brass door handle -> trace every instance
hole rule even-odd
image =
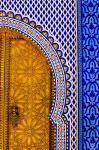
[[[18,106],[11,106],[10,111],[9,117],[11,122],[14,127],[18,125],[19,119],[20,117],[19,110]]]

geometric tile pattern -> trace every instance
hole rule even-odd
[[[70,66],[69,67],[69,74],[71,75],[70,79],[71,85],[71,93],[69,96],[70,101],[71,99],[71,103],[69,107],[69,111],[68,118],[70,122],[71,129],[70,130],[70,139],[71,137],[70,144],[70,149],[77,150],[77,103],[78,103],[77,100],[77,49],[76,32],[77,23],[76,12],[77,11],[76,0],[65,0],[67,1],[60,0],[62,1],[54,0],[55,1],[51,0],[50,1],[44,0],[46,1],[38,0],[27,0],[29,1],[23,0],[18,0],[20,1],[14,0],[13,1],[7,0],[9,1],[4,0],[3,2],[0,2],[0,10],[3,10],[7,12],[9,11],[13,11],[15,15],[16,14],[21,14],[23,18],[24,17],[28,17],[30,20],[34,20],[35,22],[43,27],[43,29],[47,30],[49,34],[53,36],[56,41],[59,45],[59,47],[62,51],[65,59],[66,61],[66,65]],[[67,107],[66,106],[65,111],[67,111]]]
[[[69,113],[70,117],[71,133],[70,142],[71,146],[70,144],[70,150],[77,150],[77,141],[78,143],[77,138],[77,109],[78,111],[77,106],[78,108],[77,103],[78,103],[77,100],[77,94],[78,96],[77,91],[77,43],[76,45],[77,39],[77,35],[76,37],[77,31],[77,24],[76,19],[77,21],[76,14],[76,2],[77,1],[74,0],[66,2],[66,32],[65,30],[66,34],[66,41],[64,42],[66,45],[66,47],[64,55],[65,59],[68,60],[68,64],[70,71],[69,69],[71,76],[71,97],[70,95],[71,103],[69,109],[70,115]]]

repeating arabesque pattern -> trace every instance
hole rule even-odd
[[[82,110],[83,116],[83,137],[83,150],[99,150],[99,40],[99,16],[99,1],[97,0],[82,0],[82,33],[83,31],[82,38],[82,42],[83,62],[83,100],[82,104],[83,112]]]

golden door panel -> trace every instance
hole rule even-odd
[[[0,111],[1,120],[2,126],[1,124],[2,136],[3,140],[0,142],[3,146],[2,150],[8,150],[6,149],[13,150],[48,150],[50,149],[49,145],[50,141],[50,125],[48,117],[50,111],[51,99],[51,71],[48,63],[45,57],[41,52],[39,47],[34,43],[22,36],[22,35],[10,30],[6,29],[0,29],[1,49],[1,94],[0,101],[4,107]]]

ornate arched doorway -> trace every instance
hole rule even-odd
[[[1,46],[0,44],[1,60],[0,58],[1,66],[1,71],[0,69],[1,75],[1,91],[0,96],[1,94],[2,109],[1,114],[2,132],[3,130],[2,137],[2,145],[4,150],[8,149],[11,150],[19,150],[19,146],[21,150],[47,150],[51,149],[51,133],[52,127],[48,117],[50,110],[52,98],[52,79],[51,70],[47,60],[45,56],[41,52],[40,48],[33,42],[24,36],[12,30],[8,29],[0,28],[0,40]]]
[[[56,139],[52,141],[54,141],[54,148],[57,149],[61,149],[65,150],[67,146],[68,142],[68,121],[67,121],[69,116],[68,113],[68,109],[66,105],[66,110],[65,108],[65,104],[67,105],[71,102],[70,101],[68,98],[68,96],[70,92],[68,89],[70,84],[67,84],[70,82],[67,82],[70,76],[69,75],[67,72],[68,71],[68,67],[65,65],[65,61],[63,57],[61,56],[63,55],[61,51],[57,48],[59,48],[57,43],[54,43],[54,41],[52,37],[50,37],[46,31],[42,31],[42,27],[38,25],[36,25],[34,21],[29,21],[27,17],[23,18],[19,15],[15,15],[11,12],[9,12],[6,14],[5,12],[1,12],[0,15],[0,27],[2,31],[2,28],[7,28],[12,29],[23,35],[24,35],[24,39],[26,37],[39,45],[43,54],[44,54],[48,61],[50,65],[52,74],[53,74],[54,91],[53,102],[51,108],[50,115],[49,113],[49,118],[54,126],[55,127],[56,135]],[[2,145],[4,141],[4,139],[4,137],[2,141],[2,133],[5,134],[6,132],[6,127],[2,127],[4,126],[1,124],[0,125],[0,147],[2,150]],[[2,111],[4,106],[2,101],[0,97],[0,112],[1,118],[0,122],[2,122],[3,116]],[[19,113],[19,111],[18,107],[11,107],[11,110],[17,110]],[[7,40],[6,40],[2,42],[1,47],[2,49],[2,46],[6,46],[6,44],[2,45],[2,44],[6,42],[7,44]],[[64,109],[66,113],[65,116],[63,115],[64,111]],[[5,76],[3,80],[0,82],[5,81]],[[9,58],[9,56],[8,59],[5,60],[8,62]],[[8,138],[6,137],[5,137],[6,140]],[[7,70],[3,70],[6,71],[7,73]],[[3,55],[5,55],[4,52]],[[10,66],[10,64],[7,65]],[[6,123],[5,126],[7,126]],[[9,111],[12,112],[14,111]]]

